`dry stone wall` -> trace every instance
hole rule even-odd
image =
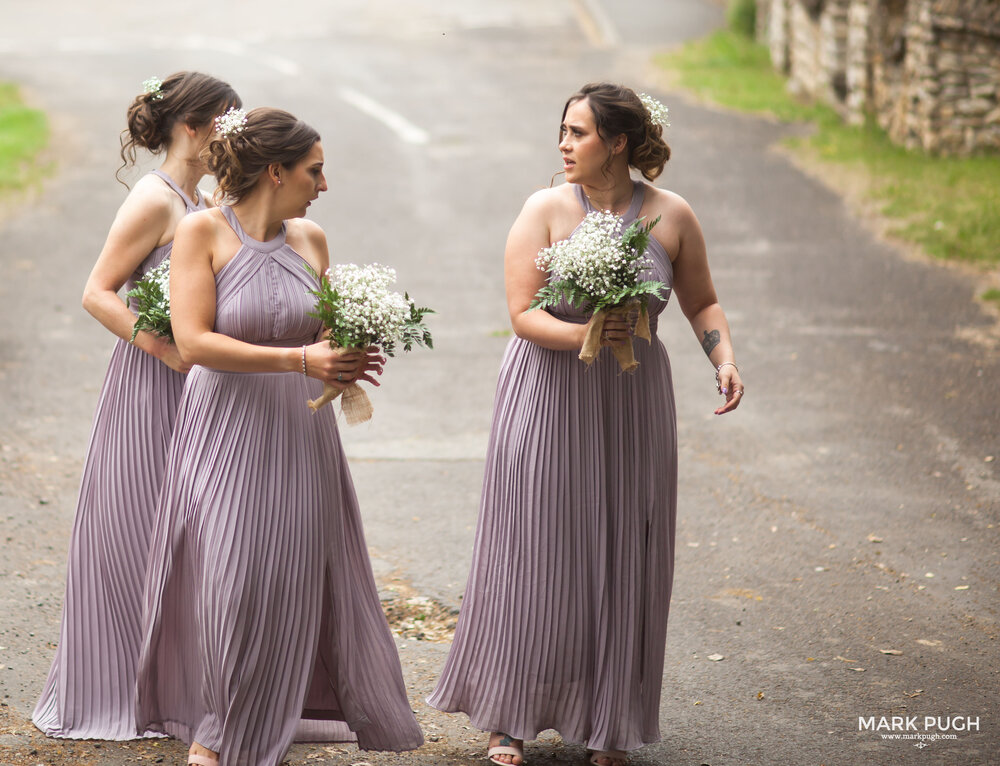
[[[1000,0],[757,0],[758,35],[768,44],[774,66],[788,75],[791,90],[830,102],[851,122],[861,122],[870,112],[887,131],[892,139],[904,145],[942,154],[970,154],[982,151],[1000,151]]]

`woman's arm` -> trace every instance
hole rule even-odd
[[[677,202],[669,212],[676,222],[679,237],[677,254],[673,262],[673,290],[684,313],[709,359],[717,371],[720,390],[726,397],[726,404],[715,410],[716,414],[722,414],[736,408],[740,402],[743,385],[735,363],[735,356],[727,320],[717,298],[709,269],[704,238],[700,225],[694,213],[685,201],[676,198]]]
[[[126,341],[130,340],[136,318],[117,293],[152,250],[162,242],[169,241],[175,213],[171,204],[174,194],[143,183],[137,186],[121,206],[110,229],[104,246],[88,278],[82,297],[82,306],[112,333]],[[186,372],[188,368],[182,361],[175,347],[167,340],[149,332],[140,331],[133,344],[178,371]]]
[[[509,232],[505,253],[505,285],[512,327],[517,336],[553,350],[579,350],[583,344],[587,325],[562,321],[541,309],[529,310],[528,307],[538,291],[546,283],[546,273],[537,268],[535,259],[540,250],[551,245],[550,224],[550,209],[554,201],[551,191],[545,190],[530,196]]]

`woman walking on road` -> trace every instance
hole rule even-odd
[[[117,294],[123,286],[131,290],[135,282],[170,256],[175,229],[185,215],[206,206],[197,184],[207,171],[200,154],[214,126],[214,118],[241,101],[229,84],[197,72],[178,72],[161,81],[152,78],[130,106],[122,142],[123,168],[134,164],[137,147],[165,155],[161,167],[140,179],[119,209],[101,253],[86,284],[82,306],[117,337],[95,415],[85,462],[70,546],[65,598],[58,647],[42,694],[32,717],[37,727],[51,737],[119,740],[135,738],[134,691],[141,630],[141,600],[153,517],[177,405],[188,368],[172,344],[143,330],[129,343],[136,318]]]
[[[588,369],[579,359],[589,315],[565,303],[550,311],[528,309],[547,277],[534,263],[539,251],[572,236],[587,212],[609,210],[623,217],[625,225],[637,219],[655,223],[647,252],[653,264],[641,277],[670,286],[715,369],[719,390],[726,398],[715,414],[729,413],[739,405],[743,392],[726,319],[712,284],[702,232],[691,207],[678,195],[631,178],[630,167],[651,181],[659,175],[670,155],[657,117],[663,105],[648,106],[629,88],[604,83],[585,86],[564,105],[559,144],[568,183],[532,194],[511,229],[505,253],[505,279],[512,326],[516,334],[504,355],[496,396],[472,566],[454,643],[429,704],[446,712],[466,712],[475,726],[490,733],[488,757],[495,764],[524,764],[523,743],[545,729],[557,729],[566,741],[586,744],[592,765],[624,766],[628,752],[660,739],[658,720],[668,607],[672,580],[677,475],[675,413],[669,360],[656,334],[656,317],[666,306],[665,300],[649,299],[652,342],[635,342],[636,372],[622,375],[612,354],[601,354]],[[608,319],[600,340],[605,346],[626,342],[634,329],[626,321]]]
[[[191,744],[188,763],[229,766],[278,766],[303,719],[312,723],[313,739],[356,738],[361,748],[399,751],[418,747],[423,739],[408,702],[396,649],[378,597],[365,544],[358,506],[332,406],[314,413],[305,405],[328,384],[341,390],[356,380],[374,383],[384,361],[374,347],[365,352],[338,352],[320,339],[321,322],[307,315],[314,303],[306,291],[318,287],[311,271],[322,274],[329,266],[326,238],[319,226],[300,217],[326,187],[323,150],[317,132],[285,111],[265,108],[228,116],[209,148],[209,164],[229,205],[190,216],[178,229],[170,277],[174,333],[183,358],[193,365],[181,402],[160,501],[149,567],[137,706],[139,726],[179,737]]]

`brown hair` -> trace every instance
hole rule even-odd
[[[127,126],[121,136],[121,151],[122,165],[116,173],[116,178],[122,170],[136,162],[136,147],[141,147],[155,154],[169,147],[173,127],[179,121],[191,126],[200,128],[210,123],[216,115],[223,113],[230,107],[243,105],[240,97],[229,84],[209,75],[197,72],[182,71],[170,75],[162,81],[158,90],[138,95],[127,110]]]
[[[563,123],[569,106],[579,101],[586,99],[593,114],[598,135],[609,145],[612,139],[624,134],[627,141],[627,163],[641,172],[650,182],[659,176],[670,157],[670,148],[662,138],[663,126],[653,121],[647,109],[635,92],[627,87],[610,83],[592,83],[584,86],[566,101],[562,115]],[[611,159],[610,153],[604,170],[610,167]],[[560,140],[564,129],[560,126]]]
[[[210,172],[214,174],[218,183],[215,199],[235,203],[247,196],[270,165],[277,164],[289,169],[306,156],[321,137],[316,130],[286,111],[268,107],[252,109],[247,115],[244,130],[225,136],[217,135],[211,139],[205,150],[206,163]]]

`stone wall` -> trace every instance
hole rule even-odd
[[[769,47],[774,66],[788,75],[791,91],[829,101],[851,122],[861,122],[867,113],[874,116],[895,142],[943,154],[970,154],[979,151],[1000,151],[1000,0],[757,0],[759,33]]]

